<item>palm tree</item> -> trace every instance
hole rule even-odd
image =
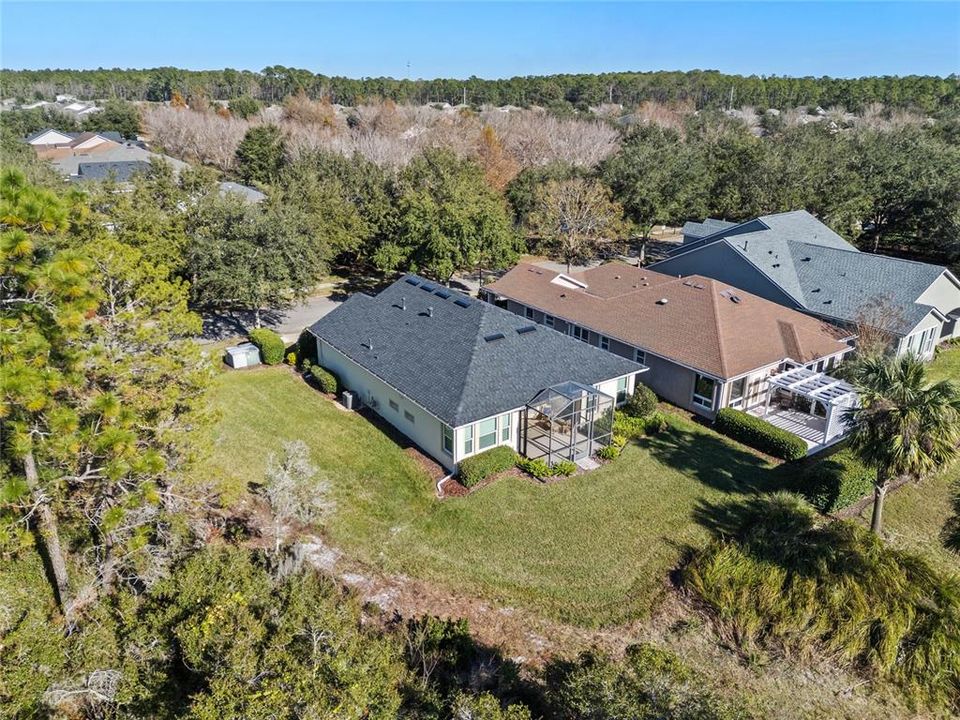
[[[945,464],[957,455],[960,438],[960,387],[949,380],[931,384],[927,377],[925,364],[912,353],[896,358],[874,355],[861,358],[852,368],[851,379],[859,394],[860,405],[847,412],[846,417],[853,427],[850,437],[851,447],[866,464],[876,468],[875,495],[871,529],[878,535],[881,529],[884,498],[891,479],[905,475],[919,477]]]

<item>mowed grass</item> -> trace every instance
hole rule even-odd
[[[337,505],[325,528],[330,543],[358,560],[387,572],[407,574],[505,605],[523,607],[556,619],[592,627],[616,623],[648,614],[667,587],[668,577],[688,548],[700,546],[708,539],[711,509],[725,499],[772,488],[782,473],[759,457],[689,421],[677,417],[665,433],[627,448],[620,459],[595,471],[546,486],[521,478],[505,478],[465,498],[437,500],[430,480],[390,437],[361,417],[338,409],[285,367],[225,372],[218,379],[211,396],[222,417],[209,431],[212,451],[196,472],[199,479],[216,482],[227,502],[239,501],[251,483],[262,480],[268,453],[279,451],[284,440],[302,439],[309,445],[321,475],[330,480]]]
[[[921,483],[904,486],[887,498],[884,511],[884,535],[897,546],[920,554],[941,570],[955,573],[960,572],[960,556],[948,547],[950,537],[956,532],[955,525],[960,506],[957,501],[960,496],[960,461],[956,461],[940,473],[924,479]],[[932,380],[952,379],[960,384],[960,345],[940,351],[930,366],[929,375]],[[869,522],[872,504],[860,514],[865,522]]]

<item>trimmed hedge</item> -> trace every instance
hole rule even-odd
[[[863,464],[852,450],[844,449],[812,465],[804,474],[802,492],[809,502],[824,513],[833,513],[849,506],[873,492],[876,470]]]
[[[305,329],[300,334],[297,341],[297,347],[298,357],[304,368],[308,368],[317,363],[318,359],[317,354],[317,338]]]
[[[645,418],[650,416],[656,411],[658,404],[658,399],[655,393],[647,386],[640,382],[637,382],[633,395],[629,398],[623,406],[623,412],[630,416],[640,418]]]
[[[768,454],[789,461],[797,460],[806,457],[808,448],[804,440],[792,433],[777,427],[766,421],[742,411],[730,408],[724,408],[717,412],[715,427],[717,431],[749,446]]]
[[[275,365],[281,363],[284,359],[286,348],[283,341],[279,335],[273,331],[267,328],[258,328],[251,331],[249,334],[250,341],[259,349],[263,362],[268,365]]]
[[[517,455],[510,447],[505,445],[492,448],[473,456],[466,458],[459,463],[459,480],[466,487],[472,487],[491,476],[511,468],[517,463]]]
[[[322,392],[335,395],[338,394],[339,384],[338,378],[331,372],[318,365],[312,365],[310,370],[311,374]]]

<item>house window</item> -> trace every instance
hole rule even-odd
[[[399,411],[399,407],[397,402],[393,399],[389,400],[389,406],[394,412]]]
[[[817,364],[816,368],[817,372],[823,372],[825,366],[825,362],[822,360],[817,363]]]
[[[715,380],[696,373],[693,397],[693,403],[707,409],[713,409],[714,402]]]
[[[496,445],[497,441],[497,429],[496,418],[489,418],[478,423],[478,449],[482,451]]]
[[[449,455],[453,454],[454,439],[453,430],[447,426],[443,426],[442,431],[442,448],[445,453]]]
[[[525,307],[525,317],[528,319],[534,319],[534,310],[530,307]]]
[[[469,425],[464,428],[464,454],[467,455],[473,453],[474,444],[473,435],[473,426]]]
[[[738,408],[742,406],[746,384],[746,378],[739,378],[731,383],[729,406],[732,408]]]
[[[627,399],[628,394],[627,390],[628,386],[628,377],[622,377],[617,380],[616,402],[619,404],[625,402]]]
[[[571,333],[573,337],[584,342],[589,343],[589,331],[586,329],[577,325],[571,325]]]
[[[923,346],[923,351],[924,355],[929,354],[933,351],[934,341],[936,333],[936,328],[930,328],[927,332],[927,336]]]
[[[501,434],[501,442],[509,442],[511,435],[511,415],[508,413],[501,416],[500,430]]]
[[[415,418],[413,414],[408,411],[404,410],[404,416],[407,421],[411,423],[415,423]]]
[[[641,364],[645,364],[646,360],[646,356],[645,351],[638,348],[634,348],[634,361]]]
[[[555,318],[551,315],[544,315],[544,324],[547,326],[552,328],[555,327]]]
[[[600,348],[603,350],[609,350],[610,346],[610,339],[605,336],[600,336]]]

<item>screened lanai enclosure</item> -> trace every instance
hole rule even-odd
[[[522,413],[522,427],[521,450],[525,456],[532,459],[541,458],[551,464],[560,460],[576,460],[589,457],[601,448],[609,444],[611,437],[615,399],[590,386],[574,382],[566,382],[544,389],[528,402]]]

